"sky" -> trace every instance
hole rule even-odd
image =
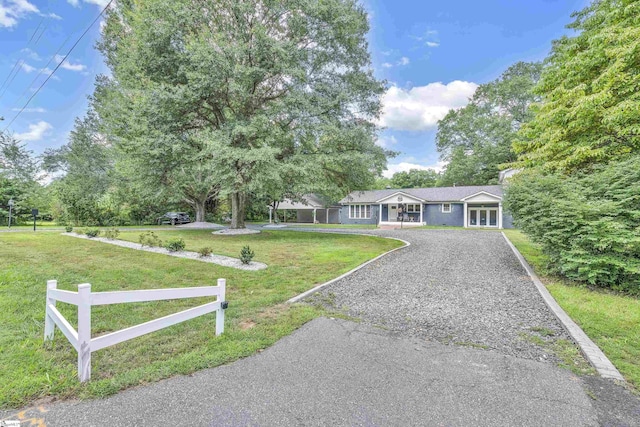
[[[450,109],[463,107],[478,86],[498,78],[509,66],[518,61],[541,61],[549,54],[552,40],[572,33],[565,26],[571,22],[571,13],[588,6],[588,0],[360,0],[368,12],[371,29],[368,38],[375,76],[386,81],[388,90],[382,99],[383,113],[379,122],[384,129],[379,136],[377,144],[400,154],[389,161],[386,176],[413,168],[442,170],[443,165],[435,146],[437,123]],[[81,40],[81,35],[98,16],[109,0],[0,0],[0,118],[0,131],[7,129],[38,155],[48,148],[56,148],[66,143],[75,119],[85,114],[96,76],[109,72],[94,45],[100,36],[100,20],[93,25]],[[48,77],[41,90],[36,91]]]

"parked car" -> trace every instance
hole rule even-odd
[[[169,224],[173,225],[180,224],[184,224],[192,222],[189,215],[184,212],[168,212],[162,216],[158,220],[158,224]]]

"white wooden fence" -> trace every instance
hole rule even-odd
[[[92,293],[90,284],[78,284],[78,292],[67,291],[57,289],[57,280],[47,281],[47,292],[44,341],[53,341],[55,326],[59,328],[76,350],[78,354],[78,377],[81,382],[89,381],[91,374],[91,353],[116,344],[211,312],[216,311],[216,336],[224,333],[224,310],[228,307],[225,298],[226,279],[218,279],[216,286],[129,291],[99,292]],[[98,305],[192,298],[218,296],[216,301],[202,305],[131,327],[91,339],[91,307]],[[78,329],[77,332],[55,307],[58,301],[78,306]]]

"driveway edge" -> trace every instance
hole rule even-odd
[[[625,379],[601,350],[567,314],[559,305],[535,273],[531,267],[522,255],[503,232],[502,233],[504,238],[530,277],[546,304],[580,348],[582,352],[591,364],[603,378],[613,379],[621,381],[625,381]]]
[[[399,241],[405,244],[404,246],[398,247],[379,255],[371,260],[367,261],[351,270],[329,281],[319,285],[292,298],[286,301],[290,304],[295,303],[331,284],[340,280],[352,274],[370,264],[385,256],[398,250],[403,249],[411,245],[410,242],[397,238],[382,236],[374,236],[377,237],[382,237]],[[350,233],[348,234],[361,235],[373,236],[375,235],[367,234]],[[338,234],[346,234],[344,233],[335,233]]]

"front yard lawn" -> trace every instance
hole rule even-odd
[[[567,313],[601,349],[636,391],[640,391],[640,299],[598,289],[594,289],[547,275],[545,267],[547,259],[538,246],[530,242],[524,234],[517,230],[504,230],[505,233],[539,275],[541,280],[558,303]]]
[[[310,320],[322,314],[320,309],[305,305],[285,305],[286,300],[318,284],[329,280],[382,253],[402,245],[398,241],[367,236],[271,231],[246,236],[213,236],[210,230],[177,230],[156,232],[162,238],[183,237],[187,250],[196,251],[205,246],[213,247],[214,253],[238,257],[242,246],[249,245],[256,253],[254,260],[268,264],[268,269],[256,272],[239,270],[202,262],[165,256],[51,233],[0,233],[0,367],[0,408],[18,407],[48,396],[58,398],[106,396],[128,387],[227,363],[265,348]],[[97,352],[92,355],[92,381],[82,385],[77,380],[76,353],[60,331],[56,329],[55,342],[48,348],[43,347],[43,334],[46,280],[58,279],[58,289],[75,290],[78,283],[92,283],[92,292],[106,291],[215,285],[217,278],[226,278],[229,307],[226,312],[225,334],[215,337],[215,313],[209,314]],[[210,298],[173,301],[124,304],[94,307],[92,317],[92,337],[124,328],[207,302]],[[59,302],[58,309],[76,327],[75,307]],[[123,231],[120,238],[137,241],[140,232]]]

